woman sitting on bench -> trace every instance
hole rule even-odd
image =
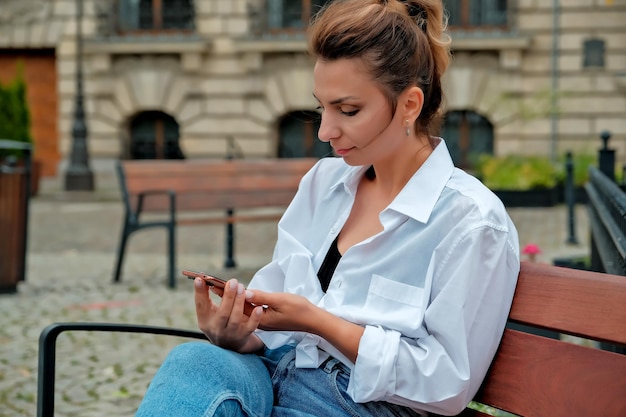
[[[195,280],[195,301],[199,326],[212,343],[185,343],[174,349],[156,374],[139,409],[137,416],[415,416],[430,412],[449,415],[461,412],[478,390],[497,349],[506,321],[520,268],[517,231],[498,198],[473,177],[454,167],[444,140],[435,136],[442,100],[441,78],[450,60],[441,0],[347,0],[332,2],[316,16],[310,28],[310,52],[315,58],[313,93],[321,111],[320,141],[330,142],[338,158],[322,158],[303,178],[298,192],[279,224],[278,238],[272,261],[256,273],[247,290],[233,278],[223,290],[213,289],[222,299],[218,306],[209,299],[209,289],[201,278]],[[243,312],[247,302],[256,306],[252,311]]]

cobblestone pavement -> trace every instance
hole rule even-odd
[[[47,194],[33,198],[31,205],[26,281],[21,283],[16,294],[0,295],[0,417],[34,416],[36,407],[38,335],[48,323],[64,321],[99,321],[163,325],[196,329],[191,282],[181,276],[176,290],[169,290],[166,284],[166,230],[146,230],[135,234],[130,240],[121,284],[112,284],[111,280],[122,217],[122,208],[114,193],[93,195],[74,194],[69,198],[61,193]],[[64,333],[58,338],[57,357],[56,416],[132,416],[152,376],[170,349],[184,340],[162,336],[92,333]],[[242,224],[236,227],[236,257],[239,267],[225,271],[222,267],[224,252],[224,227],[219,225],[178,228],[178,267],[208,271],[226,278],[236,276],[245,282],[257,268],[270,258],[276,233],[273,223]],[[588,224],[584,205],[576,208],[576,235],[581,244],[567,245],[567,212],[564,206],[550,208],[510,209],[510,213],[519,230],[521,245],[536,243],[543,251],[538,258],[538,262],[551,262],[554,257],[588,254]]]

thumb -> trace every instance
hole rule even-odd
[[[266,292],[259,290],[256,289],[252,290],[246,290],[245,294],[246,298],[246,301],[255,305],[260,306],[271,305],[275,298],[275,294]]]

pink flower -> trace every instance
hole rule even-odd
[[[522,249],[522,254],[527,255],[528,255],[529,260],[533,262],[536,260],[536,256],[542,252],[540,248],[535,244],[528,244]]]
[[[541,253],[541,250],[537,245],[533,244],[527,244],[523,249],[522,253],[528,255],[536,255]]]

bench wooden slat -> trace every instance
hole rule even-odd
[[[284,208],[288,206],[295,194],[296,185],[292,190],[268,191],[259,191],[254,193],[226,192],[222,192],[218,194],[194,193],[177,194],[176,199],[176,207],[178,211],[193,211],[232,208],[280,207]],[[144,198],[143,211],[156,212],[165,210],[169,208],[169,197],[162,195],[151,195]],[[131,197],[131,206],[136,209],[137,197]]]
[[[268,221],[276,221],[280,219],[283,213],[279,214],[270,214],[248,215],[244,215],[224,216],[212,218],[203,218],[197,219],[191,218],[181,219],[177,219],[177,225],[186,225],[213,224],[222,224],[226,221],[233,223]]]
[[[545,328],[600,341],[612,341],[626,345],[626,277],[558,267],[546,268],[539,264],[523,262],[510,315],[510,320],[523,324]],[[606,319],[610,316],[611,320]]]
[[[283,173],[290,170],[300,171],[309,167],[319,160],[316,158],[284,158],[282,159],[234,159],[230,160],[210,159],[163,160],[134,160],[120,161],[126,172],[132,175],[153,175],[155,166],[159,166],[159,172],[168,175],[183,174],[191,170],[200,174],[212,174],[242,172],[260,172],[258,171]]]
[[[177,198],[177,210],[206,210],[222,208],[275,207],[286,207],[292,199],[302,177],[318,160],[314,158],[300,158],[296,159],[266,160],[239,160],[225,161],[221,160],[149,161],[121,161],[126,189],[130,195],[132,207],[136,207],[137,194],[148,191],[175,191]],[[162,211],[169,206],[168,199],[165,195],[152,195],[144,200],[143,211]]]
[[[123,168],[128,189],[131,193],[148,189],[204,190],[209,191],[213,189],[250,188],[251,184],[255,182],[264,187],[277,188],[289,187],[314,165],[317,159],[313,158],[300,158],[296,159],[283,159],[279,162],[266,160],[234,160],[230,161],[204,160],[170,161],[166,160],[156,161],[126,161],[121,163]]]
[[[256,175],[250,174],[238,173],[232,175],[208,176],[204,177],[191,174],[186,176],[154,176],[150,178],[146,177],[128,177],[127,184],[128,190],[131,194],[141,192],[147,190],[175,190],[179,193],[194,192],[215,192],[231,190],[248,190],[252,189],[277,190],[292,189],[296,187],[302,177],[303,173],[278,174],[267,175],[262,172]]]
[[[494,362],[487,378],[475,400],[521,416],[626,416],[626,361],[623,355],[546,338],[513,330],[507,329],[505,333]]]

